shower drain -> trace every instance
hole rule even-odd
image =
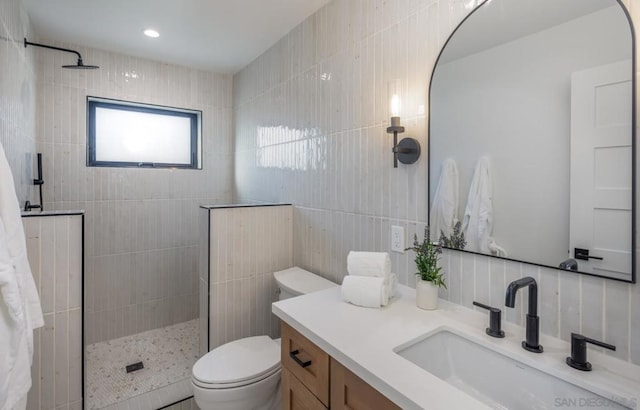
[[[126,373],[130,373],[135,371],[140,370],[144,368],[143,362],[141,361],[134,363],[126,366]]]

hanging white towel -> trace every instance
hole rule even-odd
[[[26,317],[24,306],[18,285],[17,278],[9,251],[8,240],[2,219],[0,219],[0,347],[0,397],[0,409],[13,409],[17,407],[20,400],[25,397],[31,387],[29,348],[27,339],[32,330],[27,328]]]
[[[364,252],[350,251],[347,258],[347,270],[350,275],[363,276],[384,277],[390,274],[391,270],[391,263],[389,254],[386,252]]]
[[[18,281],[18,285],[25,304],[25,310],[29,326],[34,329],[44,325],[40,302],[27,257],[26,244],[19,203],[17,198],[11,170],[8,163],[2,146],[0,144],[0,217],[3,221],[8,240],[9,251],[13,261]]]
[[[19,296],[23,314],[22,324],[15,325],[22,320],[15,318],[20,316],[20,309],[16,308],[15,291],[11,288],[13,281],[6,281],[7,297],[2,290],[2,312],[8,315],[2,319],[6,322],[2,325],[11,332],[19,332],[21,336],[10,335],[19,339],[17,352],[9,360],[15,360],[8,374],[6,387],[0,384],[0,403],[4,398],[4,408],[12,409],[23,401],[31,385],[30,367],[33,354],[33,329],[43,326],[43,318],[39,298],[27,257],[25,236],[20,213],[20,208],[16,194],[12,173],[6,158],[2,145],[0,143],[0,218],[3,228],[3,235],[0,247],[4,247],[5,257],[4,264],[10,267],[12,274],[4,267],[6,277],[13,275],[19,292]],[[13,316],[9,317],[11,311]]]
[[[508,254],[504,248],[497,244],[493,238],[490,238],[489,246],[489,250],[492,255],[503,257],[507,257],[509,255]]]
[[[447,237],[451,236],[453,228],[458,221],[459,195],[459,176],[456,163],[453,159],[447,158],[442,164],[440,177],[436,188],[431,206],[429,221],[430,231],[430,239],[433,241],[438,241],[442,232]]]
[[[0,217],[0,294],[2,298],[0,299],[6,308],[9,316],[13,323],[17,323],[22,325],[26,325],[26,319],[24,310],[24,306],[17,281],[17,277],[9,251],[8,240],[3,221]]]
[[[486,156],[479,159],[475,169],[474,174],[470,188],[466,207],[462,224],[462,231],[464,232],[467,243],[466,249],[472,251],[488,254],[498,255],[498,250],[504,254],[499,256],[506,256],[506,252],[503,248],[496,244],[491,236],[492,232],[493,219],[492,196],[492,177],[491,173],[490,162]]]

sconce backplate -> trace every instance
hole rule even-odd
[[[412,164],[416,162],[420,156],[421,150],[419,142],[413,138],[403,138],[398,144],[398,161],[404,164]]]

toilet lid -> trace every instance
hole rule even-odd
[[[206,354],[196,362],[193,368],[193,375],[195,379],[203,383],[212,384],[227,384],[253,380],[271,373],[280,367],[280,345],[267,336],[256,336],[233,341],[218,347]]]

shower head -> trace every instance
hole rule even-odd
[[[98,69],[99,67],[100,66],[91,65],[87,65],[83,64],[83,59],[79,58],[78,57],[77,64],[73,65],[63,65],[62,68],[69,69]]]
[[[80,53],[74,50],[53,46],[42,44],[30,42],[24,37],[24,46],[25,48],[29,45],[50,49],[55,50],[67,52],[76,54],[77,58],[77,65],[63,65],[62,68],[71,69],[96,69],[100,66],[88,65],[84,65],[83,62],[82,57]]]

